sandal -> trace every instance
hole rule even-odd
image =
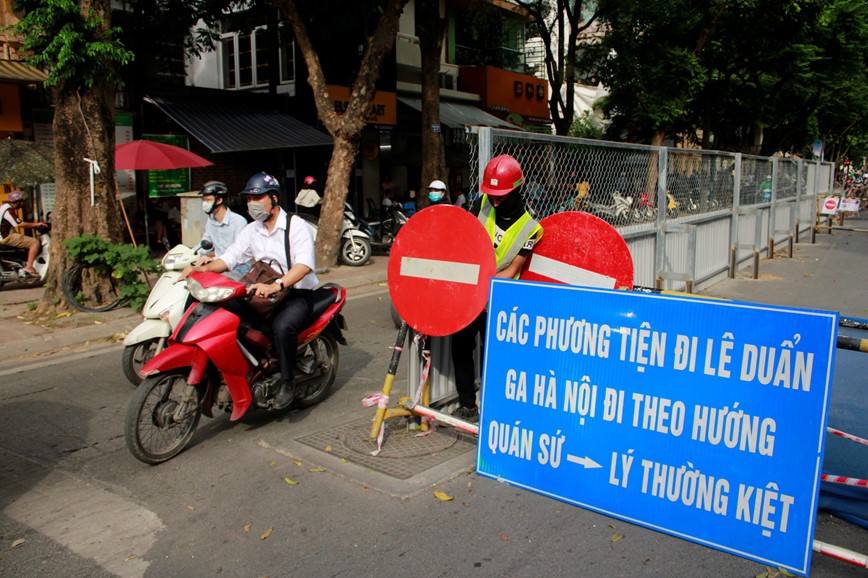
[[[38,273],[34,271],[32,272],[25,269],[20,269],[19,272],[19,276],[25,278],[32,278],[39,277]]]

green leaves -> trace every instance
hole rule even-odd
[[[110,243],[99,237],[87,235],[70,238],[63,243],[71,260],[95,265],[100,273],[106,276],[110,275],[120,281],[118,285],[118,297],[123,304],[138,310],[144,305],[151,288],[145,282],[143,275],[159,272],[159,265],[149,257],[149,251],[146,246],[134,247],[129,244],[118,244]]]
[[[12,27],[15,32],[24,37],[24,49],[33,53],[29,62],[37,66],[47,68],[49,73],[47,85],[77,83],[89,87],[104,79],[117,80],[116,66],[129,63],[134,55],[117,40],[121,30],[110,26],[111,2],[97,0],[92,5],[92,9],[85,14],[81,5],[71,0],[17,0],[16,9],[25,11],[24,17]]]

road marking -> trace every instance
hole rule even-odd
[[[410,257],[402,257],[401,261],[400,274],[407,277],[416,277],[426,279],[459,283],[477,285],[479,276],[480,266],[476,264]]]
[[[615,278],[604,275],[537,254],[533,254],[529,267],[530,272],[570,285],[614,289],[616,282]]]
[[[68,351],[53,351],[42,354],[43,357],[35,358],[31,361],[15,361],[21,364],[11,368],[0,370],[0,377],[24,372],[45,367],[48,367],[62,363],[66,363],[118,351],[123,346],[115,343],[100,344],[92,343],[89,345],[85,343],[81,343],[71,347],[90,347],[90,349],[72,352]]]
[[[104,490],[99,489],[54,470],[39,482],[29,486],[15,501],[6,508],[4,513],[65,546],[80,556],[93,560],[108,572],[125,577],[144,577],[149,562],[143,558],[156,543],[156,534],[165,527],[156,514],[130,501]],[[6,491],[11,488],[4,482]]]

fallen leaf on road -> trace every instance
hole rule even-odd
[[[300,467],[304,464],[300,461],[296,461],[295,460],[294,464]]]
[[[613,534],[610,539],[611,542],[617,542],[621,541],[624,537],[623,535],[617,534]]]
[[[341,461],[341,463],[348,463],[348,460],[346,458],[342,458]]]
[[[133,554],[130,554],[126,560],[129,561],[137,559],[137,555]]]
[[[191,505],[186,505],[186,508],[190,511],[194,511],[195,509],[195,507]]]
[[[327,452],[332,452],[333,450],[333,448],[331,444],[329,444],[325,447],[324,451]]]
[[[274,467],[278,464],[277,463],[276,461],[271,461],[270,465],[272,466],[270,467]]]
[[[285,477],[283,478],[286,483],[292,485],[297,485],[300,483],[297,481],[295,481],[289,478],[289,477]]]
[[[434,491],[434,496],[440,500],[445,501],[449,501],[453,500],[453,497],[443,492],[438,491]]]
[[[243,532],[248,534],[252,527],[252,524],[250,523],[243,525]]]
[[[503,541],[508,542],[510,538],[501,532],[498,532],[498,535]]]
[[[317,472],[317,473],[327,471],[323,468],[318,467],[314,468],[310,468],[309,471],[310,472]]]
[[[273,530],[273,527],[271,527],[263,533],[260,538],[262,540],[264,540],[268,538],[271,534]]]
[[[14,540],[11,545],[10,548],[14,548],[21,545],[21,544],[25,543],[25,539],[21,538]]]
[[[794,578],[795,576],[794,574],[781,567],[778,567],[777,570],[784,576],[788,578]]]
[[[56,319],[64,318],[69,316],[72,314],[69,312],[61,312],[56,315]]]

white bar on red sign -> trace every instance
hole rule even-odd
[[[400,275],[404,276],[459,283],[477,285],[479,276],[480,266],[476,264],[408,257],[401,257]]]
[[[589,287],[615,289],[616,278],[607,276],[543,256],[539,254],[533,254],[528,271],[566,284]]]

